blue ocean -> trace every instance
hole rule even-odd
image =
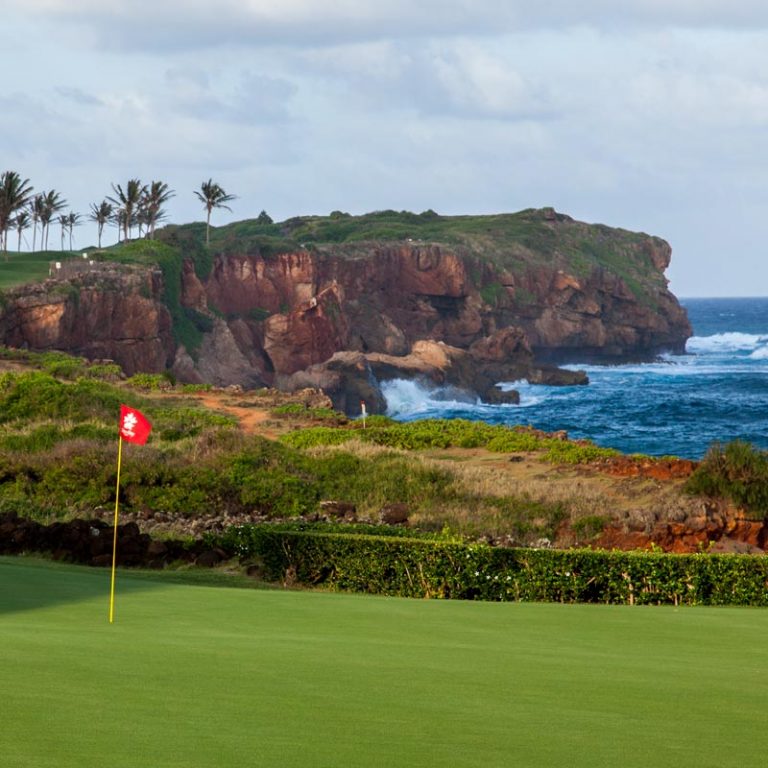
[[[501,382],[501,388],[516,388],[522,397],[519,405],[488,406],[474,401],[462,402],[439,390],[430,390],[413,382],[395,381],[384,384],[389,416],[402,420],[443,417],[481,420],[495,424],[524,424],[548,431],[566,429],[571,438],[588,438],[599,445],[630,453],[700,458],[711,443],[743,439],[768,450],[768,298],[680,299],[687,311],[695,334],[688,342],[685,355],[667,355],[652,363],[605,366],[585,365],[566,366],[587,371],[590,381],[588,386],[560,387],[536,386],[521,382]]]

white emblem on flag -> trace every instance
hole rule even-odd
[[[122,432],[129,437],[135,437],[135,428],[138,422],[138,420],[133,412],[128,412],[125,416],[123,420]]]

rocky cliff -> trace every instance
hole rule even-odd
[[[0,305],[0,339],[4,345],[35,350],[62,350],[91,359],[111,359],[117,361],[129,375],[141,371],[163,371],[173,359],[174,339],[171,314],[163,301],[163,277],[160,269],[112,264],[83,264],[76,262],[53,271],[53,277],[41,283],[4,291]]]
[[[387,212],[361,217],[302,218],[267,228],[218,232],[211,249],[212,261],[201,261],[199,243],[190,249],[182,228],[169,228],[164,238],[163,268],[96,264],[61,270],[44,284],[7,291],[0,319],[0,338],[8,345],[64,349],[89,357],[111,357],[129,372],[172,370],[180,380],[289,388],[321,382],[348,394],[354,379],[374,385],[379,377],[416,374],[491,394],[490,379],[557,380],[557,371],[541,364],[569,360],[648,359],[665,350],[681,352],[691,331],[685,312],[667,288],[664,272],[672,256],[670,246],[659,238],[581,223],[548,209],[491,217],[444,217]],[[197,330],[190,339],[179,332],[182,323]],[[443,345],[428,353],[418,343]]]

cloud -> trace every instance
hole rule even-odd
[[[473,120],[489,119],[508,120],[548,120],[556,116],[546,84],[536,75],[522,72],[514,58],[503,51],[492,50],[475,42],[460,41],[451,46],[429,43],[415,49],[406,43],[380,42],[311,50],[301,55],[300,69],[331,97],[343,103],[345,112],[356,110],[373,110],[382,115],[391,110],[420,115],[425,118],[446,117]]]
[[[180,113],[200,120],[242,123],[282,122],[290,118],[290,103],[298,88],[287,79],[269,76],[246,70],[241,71],[234,77],[212,77],[210,73],[204,70],[174,67],[167,71],[165,77],[167,92],[160,97],[162,103],[157,106],[174,109]]]
[[[422,0],[416,4],[410,0],[256,0],[165,0],[161,4],[153,0],[9,0],[11,10],[72,22],[94,31],[103,47],[166,52],[177,50],[194,50],[235,44],[247,48],[282,46],[330,46],[391,39],[490,37],[534,30],[559,30],[582,26],[604,31],[681,28],[698,29],[768,29],[768,6],[761,0],[735,0],[726,4],[719,0],[586,0],[576,3],[571,0],[533,3],[514,0]]]
[[[56,93],[68,101],[80,106],[104,106],[104,102],[95,96],[75,87],[57,86],[55,89]]]

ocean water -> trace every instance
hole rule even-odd
[[[536,386],[521,382],[501,382],[501,388],[516,388],[522,397],[519,405],[490,406],[437,389],[428,389],[414,382],[396,380],[383,385],[389,415],[401,420],[442,417],[476,419],[495,424],[524,424],[548,431],[566,429],[572,438],[588,438],[598,444],[625,452],[700,458],[711,443],[742,439],[768,449],[768,298],[710,299],[683,299],[695,334],[688,342],[685,355],[665,355],[653,363],[604,366],[572,365],[566,367],[587,371],[591,382],[588,386],[560,387]]]

